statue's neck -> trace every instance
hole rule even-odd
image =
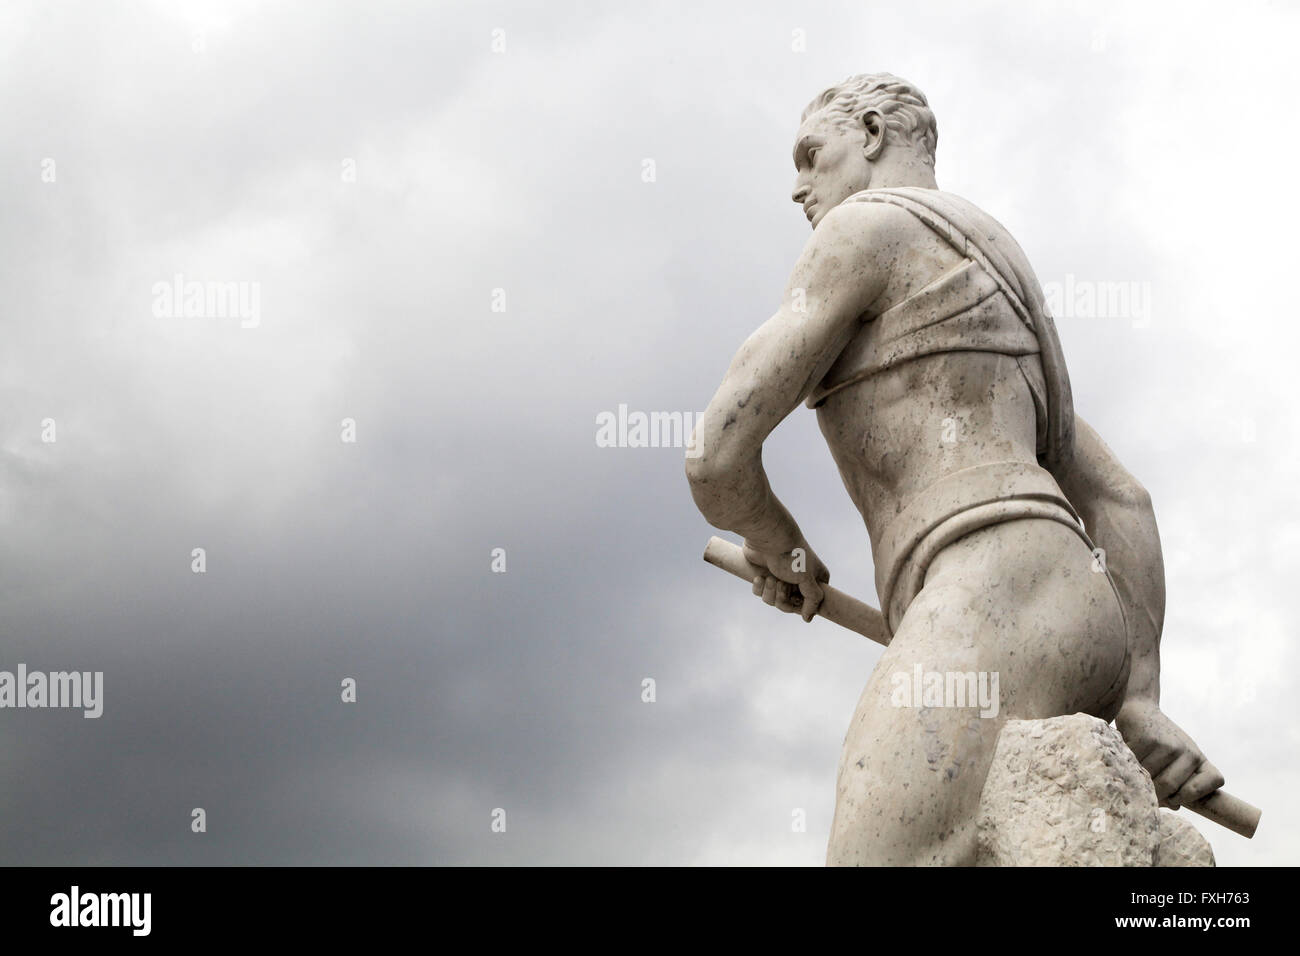
[[[918,160],[911,160],[879,164],[872,170],[869,188],[883,188],[914,187],[932,189],[938,189],[933,167]]]

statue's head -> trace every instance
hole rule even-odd
[[[879,187],[910,184],[919,176],[932,182],[937,135],[936,122],[923,93],[907,81],[888,73],[854,75],[818,95],[804,110],[794,149],[797,177],[792,199],[803,206],[814,229],[827,212],[851,195],[875,185]],[[900,175],[906,181],[884,181]]]

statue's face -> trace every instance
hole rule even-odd
[[[792,199],[801,204],[814,229],[827,213],[846,198],[867,188],[871,178],[871,165],[864,152],[867,141],[866,129],[838,126],[832,123],[823,110],[811,115],[801,126],[796,137],[794,156],[797,176]]]

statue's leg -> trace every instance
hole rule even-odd
[[[1105,574],[1094,571],[1092,554],[1081,538],[1064,525],[1048,519],[1012,520],[974,532],[948,546],[931,563],[922,589],[908,608],[891,643],[868,680],[847,733],[839,771],[836,808],[826,862],[833,865],[972,865],[976,850],[975,815],[997,737],[1004,721],[1102,710],[1126,664],[1126,637],[1118,601]],[[997,712],[981,716],[981,706],[949,706],[948,677],[964,685],[973,672],[978,685],[992,690],[996,674]],[[914,697],[918,664],[923,692],[930,673],[942,675],[945,706],[929,706]]]

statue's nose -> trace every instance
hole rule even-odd
[[[791,198],[795,203],[802,204],[806,198],[810,190],[809,184],[802,184],[797,182]]]

